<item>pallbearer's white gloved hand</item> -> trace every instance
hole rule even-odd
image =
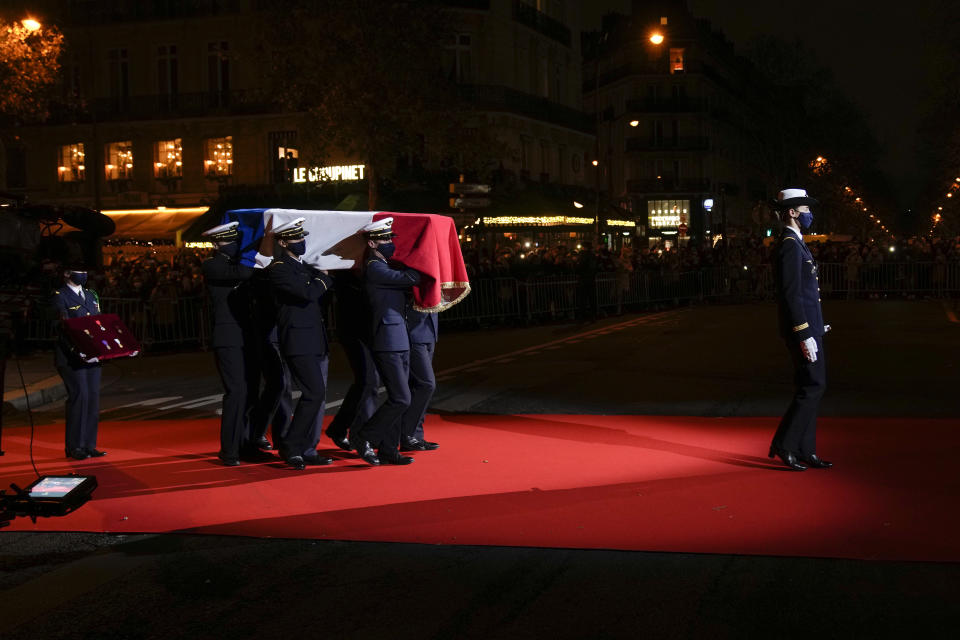
[[[830,332],[832,328],[830,324],[825,324],[824,327],[824,333]]]
[[[811,337],[801,342],[801,350],[804,356],[809,362],[813,363],[817,361],[817,351],[818,351],[815,339]]]

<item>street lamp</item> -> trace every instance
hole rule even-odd
[[[31,18],[27,18],[20,21],[24,28],[31,32],[37,31],[42,27],[41,23]]]
[[[663,33],[655,32],[650,35],[649,40],[652,44],[657,45],[663,44],[664,38]]]

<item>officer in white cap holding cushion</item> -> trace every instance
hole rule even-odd
[[[201,235],[217,245],[218,253],[204,261],[202,266],[205,284],[208,290],[213,308],[212,345],[224,392],[222,406],[219,459],[227,466],[236,466],[249,452],[248,414],[252,398],[248,383],[249,354],[247,348],[252,338],[249,309],[249,290],[243,285],[253,276],[253,269],[240,263],[238,259],[240,254],[238,222],[234,221],[208,229]]]
[[[281,352],[302,394],[298,402],[290,425],[277,447],[280,455],[293,469],[302,470],[307,465],[329,465],[334,459],[319,455],[316,448],[320,440],[322,417],[324,409],[329,357],[328,341],[320,303],[322,298],[332,287],[332,279],[324,273],[302,262],[308,233],[303,227],[303,217],[276,226],[272,231],[282,252],[266,269],[277,303],[277,326]]]
[[[418,271],[390,261],[394,252],[392,218],[387,218],[370,223],[362,230],[367,240],[368,248],[364,271],[364,287],[371,317],[370,346],[377,371],[387,391],[387,399],[358,431],[350,434],[350,443],[361,458],[369,464],[378,465],[382,463],[402,465],[413,463],[413,457],[400,455],[401,417],[412,401],[409,385],[410,361],[410,343],[406,323],[406,313],[413,286],[419,283],[421,275]]]
[[[804,471],[809,467],[828,468],[833,465],[819,457],[816,452],[816,420],[820,402],[826,387],[825,355],[822,336],[831,328],[823,323],[816,262],[803,240],[803,231],[811,226],[814,217],[809,207],[818,203],[802,189],[792,188],[783,190],[772,204],[784,227],[777,246],[774,269],[780,332],[787,345],[793,366],[795,386],[794,398],[782,419],[772,442],[769,454],[771,458],[777,455],[791,470]]]

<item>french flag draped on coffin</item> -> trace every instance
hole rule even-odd
[[[305,218],[303,228],[309,232],[304,262],[319,269],[328,270],[361,268],[367,244],[361,230],[370,222],[393,216],[394,242],[396,249],[392,259],[424,274],[420,284],[414,288],[414,308],[421,311],[440,312],[452,306],[469,294],[470,286],[453,219],[442,215],[409,213],[306,210],[269,208],[265,209],[244,209],[227,211],[222,222],[239,221],[241,263],[253,267],[264,267],[272,260],[273,242],[272,228],[301,217]]]

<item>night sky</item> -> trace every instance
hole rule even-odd
[[[927,41],[936,36],[939,11],[958,10],[957,3],[946,0],[913,0],[902,3],[822,0],[688,0],[694,15],[708,19],[739,48],[757,35],[770,34],[792,41],[798,38],[814,51],[823,66],[832,69],[838,81],[866,115],[884,149],[881,167],[887,172],[907,207],[912,208],[920,178],[916,168],[915,133],[924,109],[923,100],[927,84],[937,67],[928,59]],[[630,0],[598,0],[584,3],[584,28],[598,28],[600,17],[609,10],[630,13]]]

